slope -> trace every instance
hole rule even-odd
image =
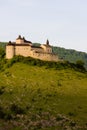
[[[78,71],[76,71],[72,68],[62,69],[48,68],[44,66],[41,66],[43,67],[28,65],[20,62],[14,64],[10,67],[5,69],[0,74],[0,123],[1,121],[0,129],[13,130],[43,130],[53,130],[58,129],[58,128],[62,130],[66,129],[75,130],[86,130],[87,128],[87,77],[87,73],[83,73]]]

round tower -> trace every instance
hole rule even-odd
[[[11,42],[9,42],[6,47],[6,58],[9,59],[13,58],[15,54],[15,47],[12,43],[11,45]]]

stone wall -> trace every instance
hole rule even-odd
[[[48,53],[34,53],[36,52],[32,53],[31,57],[38,59],[44,60],[47,61],[58,61],[59,60],[57,55],[52,54]]]
[[[21,55],[26,57],[30,55],[31,50],[30,46],[15,46],[15,55]]]
[[[52,52],[52,48],[49,46],[42,45],[41,47],[35,47],[31,46],[28,44],[8,44],[6,47],[6,58],[9,59],[13,58],[15,55],[21,55],[25,57],[29,57],[28,56],[39,59],[49,61],[58,61],[59,60],[57,55],[53,54]]]
[[[9,59],[13,58],[13,57],[15,54],[15,49],[13,45],[8,45],[10,46],[6,46],[6,58]]]
[[[24,40],[22,39],[16,39],[16,44],[24,44]]]

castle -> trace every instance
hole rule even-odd
[[[15,55],[20,55],[26,57],[30,56],[31,57],[42,60],[51,61],[58,61],[58,56],[54,54],[53,55],[52,48],[49,44],[49,41],[47,40],[46,44],[42,44],[42,45],[38,47],[33,45],[31,41],[27,41],[24,37],[22,38],[19,34],[19,36],[16,40],[16,42],[12,42],[10,41],[6,46],[6,58],[9,59],[13,58]]]

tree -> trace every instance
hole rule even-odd
[[[84,61],[80,60],[77,60],[76,62],[77,66],[82,67],[84,67]]]

